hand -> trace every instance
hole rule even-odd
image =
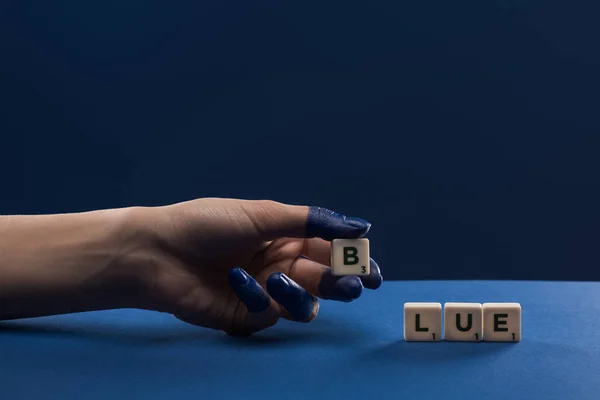
[[[316,317],[319,306],[317,298],[348,302],[360,297],[363,288],[377,289],[383,281],[378,265],[371,258],[371,275],[364,277],[351,276],[337,277],[332,275],[329,265],[331,240],[335,238],[360,238],[370,230],[370,224],[362,219],[346,217],[323,208],[287,205],[270,201],[249,201],[229,199],[200,199],[163,207],[141,209],[145,226],[150,234],[144,247],[127,255],[127,263],[142,272],[146,289],[140,307],[171,313],[183,321],[200,326],[221,330],[233,335],[246,335],[273,326],[281,318],[307,323]]]

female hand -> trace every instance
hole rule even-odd
[[[294,206],[270,201],[253,201],[229,199],[205,198],[163,207],[139,208],[138,219],[144,226],[145,240],[124,255],[125,263],[143,276],[143,288],[138,307],[171,313],[183,321],[200,326],[221,330],[233,335],[246,335],[273,326],[281,318],[307,323],[316,317],[319,307],[317,298],[347,302],[357,299],[364,288],[377,289],[383,281],[378,265],[371,259],[369,277],[333,276],[329,265],[331,240],[335,238],[360,238],[370,230],[370,224],[362,219],[350,218],[319,207]]]

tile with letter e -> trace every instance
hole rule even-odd
[[[333,239],[331,246],[331,261],[332,273],[337,276],[352,275],[365,276],[370,274],[370,263],[369,240],[365,238],[359,239]]]
[[[483,313],[484,341],[516,342],[521,340],[521,307],[519,303],[483,303]]]
[[[442,338],[442,308],[441,303],[429,302],[409,302],[404,304],[404,337],[405,341],[440,341]]]
[[[467,303],[449,302],[444,304],[444,341],[481,341],[483,334],[483,323],[482,304],[478,303]]]

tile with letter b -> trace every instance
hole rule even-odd
[[[519,303],[483,303],[483,310],[484,341],[516,342],[521,340],[521,307]]]
[[[331,246],[331,261],[332,273],[337,276],[350,275],[355,275],[362,276],[369,275],[370,271],[369,239],[363,238],[358,239],[333,239]]]
[[[483,323],[482,304],[478,303],[465,303],[449,302],[444,304],[444,341],[472,341],[476,342],[482,340],[483,332]]]
[[[410,303],[404,304],[404,337],[405,341],[440,341],[442,338],[442,308],[441,303],[427,302],[418,302]]]

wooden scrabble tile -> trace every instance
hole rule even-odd
[[[493,341],[512,342],[521,340],[521,307],[519,303],[484,303],[482,308],[483,310],[483,337],[484,341]]]
[[[331,265],[333,275],[341,276],[346,275],[358,275],[360,276],[369,275],[370,271],[369,239],[364,238],[358,239],[333,239],[331,247]]]
[[[478,303],[467,303],[449,302],[444,304],[444,340],[449,341],[481,341],[483,334],[483,321],[482,304]]]
[[[442,338],[442,308],[441,303],[427,302],[418,302],[410,303],[404,304],[404,339],[407,341],[440,341]]]

